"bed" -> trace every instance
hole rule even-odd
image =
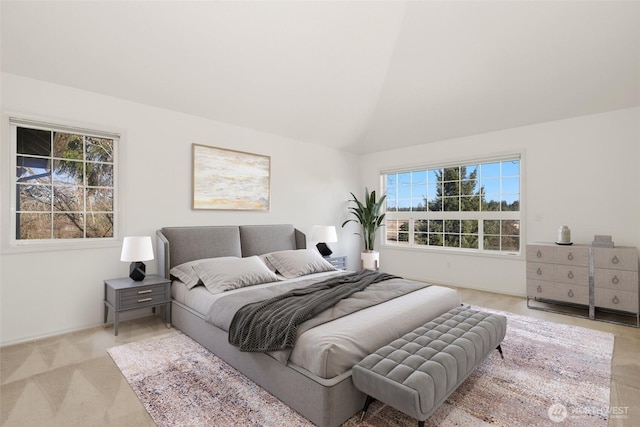
[[[296,277],[279,277],[277,281],[213,293],[205,286],[187,286],[188,278],[179,281],[170,272],[186,265],[204,265],[204,261],[215,263],[235,262],[236,258],[244,261],[273,260],[272,254],[311,254],[306,248],[306,236],[289,224],[272,225],[167,227],[156,232],[159,273],[172,280],[172,301],[171,324],[189,336],[318,426],[325,427],[338,426],[363,408],[366,396],[354,387],[351,378],[351,368],[364,356],[421,325],[460,305],[460,298],[457,291],[438,286],[431,286],[398,278],[368,286],[367,291],[373,294],[384,287],[407,288],[396,297],[386,302],[369,302],[361,298],[362,309],[341,317],[337,308],[321,312],[320,317],[336,310],[335,319],[326,318],[315,327],[307,328],[300,327],[295,347],[289,352],[244,352],[229,343],[228,319],[218,317],[227,309],[229,301],[236,303],[262,293],[275,292],[281,287],[295,288],[347,273],[342,271],[316,271]]]

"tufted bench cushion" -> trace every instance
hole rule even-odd
[[[353,368],[352,377],[355,387],[368,395],[366,407],[373,397],[418,420],[420,426],[490,353],[494,348],[501,352],[500,345],[506,333],[506,317],[462,307],[450,311],[370,354]]]

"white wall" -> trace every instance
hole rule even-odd
[[[523,177],[526,190],[524,204],[526,242],[554,241],[559,225],[568,225],[572,231],[572,240],[576,243],[590,244],[595,234],[611,234],[616,245],[640,246],[640,107],[523,127],[361,156],[360,162],[363,182],[371,188],[379,188],[379,171],[393,167],[460,160],[508,152],[524,152]],[[401,250],[379,245],[381,256],[381,266],[384,270],[407,277],[525,296],[525,258],[473,256],[448,253]]]
[[[124,235],[153,234],[159,227],[174,225],[292,223],[308,234],[314,224],[336,224],[340,241],[330,245],[336,254],[349,255],[349,269],[358,267],[359,238],[351,234],[354,228],[342,229],[338,226],[347,218],[346,209],[349,192],[361,193],[363,187],[378,188],[380,170],[396,166],[434,163],[513,151],[525,151],[526,219],[526,241],[553,241],[558,225],[570,225],[575,243],[589,243],[595,234],[611,234],[618,245],[640,246],[640,108],[630,109],[490,133],[409,148],[358,156],[209,120],[2,73],[1,111],[119,129],[124,132]],[[119,261],[119,245],[110,248],[0,255],[0,345],[97,325],[102,322],[103,279],[126,276],[129,266]],[[191,143],[230,148],[272,156],[272,209],[270,213],[197,211],[191,209]],[[524,260],[394,250],[380,246],[382,269],[407,277],[522,295],[526,285]],[[149,273],[156,272],[155,262],[148,262]],[[7,143],[6,132],[1,133],[2,143]],[[8,207],[1,206],[3,216]]]
[[[356,156],[350,154],[179,113],[150,107],[114,98],[29,79],[5,73],[2,77],[1,107],[4,113],[35,115],[54,120],[123,130],[124,184],[121,188],[124,199],[124,235],[154,235],[155,230],[163,226],[291,223],[308,234],[314,224],[336,225],[340,241],[330,245],[336,254],[359,253],[359,240],[338,226],[346,217],[346,207],[350,192],[360,188]],[[0,254],[0,345],[96,325],[102,323],[103,303],[103,279],[127,276],[128,264],[119,261],[120,245],[108,248],[85,250]],[[271,156],[271,212],[191,211],[191,143],[228,148]],[[155,260],[147,263],[149,273],[157,272]],[[7,143],[6,129],[1,136],[3,145]],[[356,256],[350,258],[355,268]],[[7,207],[2,206],[2,214],[6,214]],[[3,159],[2,168],[8,163]]]

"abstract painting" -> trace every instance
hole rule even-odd
[[[193,144],[193,209],[236,210],[245,210],[270,211],[270,157],[261,155],[215,147]]]

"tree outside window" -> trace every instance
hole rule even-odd
[[[15,190],[16,197],[15,240],[93,239],[114,237],[114,215],[115,151],[117,139],[81,133],[16,126],[16,160]]]
[[[401,244],[405,246],[437,248],[457,248],[467,250],[509,252],[520,252],[520,160],[518,156],[510,159],[455,165],[438,168],[427,168],[408,171],[388,172],[383,175],[387,197],[387,244]]]

